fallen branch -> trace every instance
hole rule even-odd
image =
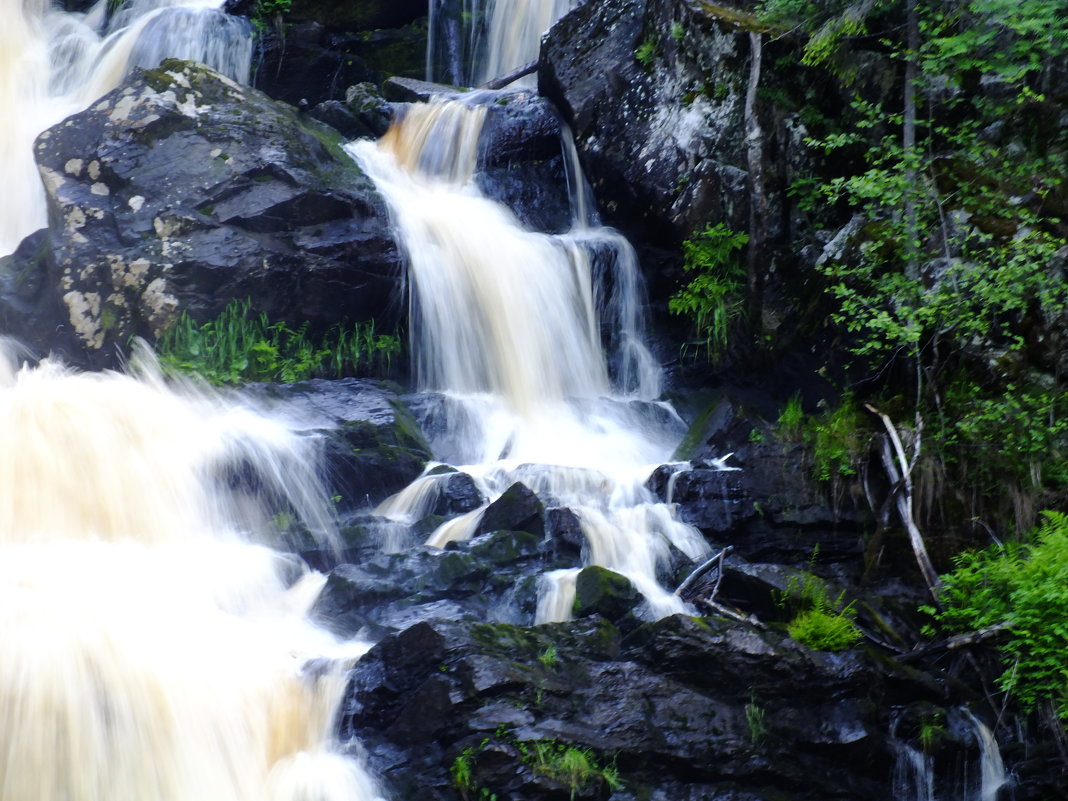
[[[718,553],[703,563],[688,575],[673,593],[686,602],[696,601],[700,596],[705,595],[708,602],[713,602],[723,577],[723,563],[726,555],[733,550],[733,546],[727,546]],[[705,587],[697,584],[717,566],[718,571],[709,591],[704,592]]]
[[[938,592],[941,583],[927,552],[923,536],[914,520],[913,513],[911,472],[918,459],[920,439],[918,437],[912,463],[907,459],[899,433],[889,417],[870,404],[865,404],[865,408],[880,418],[888,434],[882,443],[882,460],[891,484],[899,515],[908,533],[911,546],[921,573],[936,604],[941,608],[941,602]],[[922,430],[922,420],[917,427],[918,431]]]
[[[978,630],[952,636],[947,638],[912,650],[899,656],[898,660],[904,662],[913,661],[929,654],[944,651],[950,652],[982,643],[997,637],[1003,632],[1009,630],[1009,624],[1003,622]]]
[[[484,84],[477,88],[481,89],[498,90],[503,88],[515,81],[536,71],[539,65],[539,61],[535,60],[511,72],[488,81]]]

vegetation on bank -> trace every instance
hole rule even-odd
[[[199,325],[184,313],[157,342],[157,353],[164,369],[171,372],[196,375],[212,384],[233,384],[250,381],[293,382],[316,378],[339,378],[349,376],[386,375],[400,351],[400,340],[395,335],[376,333],[374,321],[332,327],[319,338],[309,335],[307,324],[293,328],[282,322],[272,322],[265,313],[254,315],[248,299],[232,301],[217,318]]]

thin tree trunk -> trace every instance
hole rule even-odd
[[[882,443],[882,460],[888,476],[891,482],[899,515],[908,533],[910,542],[920,571],[936,605],[941,606],[941,600],[938,593],[941,581],[929,557],[922,534],[914,519],[913,510],[913,493],[911,474],[919,455],[919,447],[918,442],[911,464],[907,459],[899,434],[889,417],[870,404],[865,404],[867,409],[881,419],[887,434]]]
[[[916,167],[916,98],[917,64],[920,43],[917,0],[907,0],[907,51],[905,69],[904,92],[903,127],[902,137],[903,153],[906,160],[906,180],[904,214],[908,241],[906,250],[907,258],[906,271],[909,278],[918,278],[918,247],[919,231],[916,196],[917,192],[918,173]]]
[[[749,181],[750,209],[749,238],[747,264],[748,314],[750,330],[759,337],[762,328],[763,293],[766,267],[767,207],[763,170],[763,134],[757,113],[756,105],[762,62],[762,33],[750,32],[749,37],[751,53],[749,76],[744,113]]]

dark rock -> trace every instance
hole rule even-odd
[[[571,509],[563,507],[553,507],[546,510],[546,528],[548,536],[555,547],[559,550],[572,552],[576,554],[580,552],[586,541],[578,517]]]
[[[502,531],[477,537],[469,541],[450,543],[447,549],[416,547],[402,553],[382,554],[364,553],[359,564],[343,564],[332,570],[312,612],[323,625],[342,636],[374,639],[404,629],[420,621],[442,618],[476,621],[532,622],[536,602],[535,577],[560,565],[544,558],[538,538],[526,532]]]
[[[600,566],[589,566],[580,571],[576,580],[576,590],[573,613],[576,618],[597,614],[614,623],[633,610],[640,601],[640,595],[628,579],[612,571]]]
[[[295,0],[286,16],[293,21],[317,21],[337,30],[365,30],[398,28],[418,20],[426,15],[427,7],[425,0],[363,0],[354,3],[335,0]]]
[[[50,214],[47,292],[66,307],[67,322],[90,365],[113,365],[116,353],[134,334],[154,338],[167,329],[182,310],[201,322],[217,316],[232,298],[251,298],[252,308],[275,319],[308,324],[314,333],[342,320],[376,320],[384,330],[395,324],[401,307],[394,291],[402,267],[384,204],[369,180],[340,148],[337,133],[200,65],[167,60],[158,70],[140,71],[96,104],[40,135],[34,151],[46,185]],[[15,263],[15,274],[28,265]],[[34,343],[46,351],[50,343]]]
[[[718,16],[713,4],[659,0],[626,0],[616,3],[587,3],[563,18],[548,34],[542,49],[539,83],[540,92],[555,103],[574,132],[587,173],[607,220],[654,243],[677,243],[709,220],[723,221],[734,230],[746,230],[748,217],[743,112],[744,80],[739,78],[747,53],[746,31]],[[651,50],[644,64],[635,55],[642,47]],[[672,35],[672,30],[682,30],[680,39]]]
[[[543,505],[536,494],[522,483],[517,482],[512,485],[495,501],[486,509],[478,528],[478,533],[491,532],[501,530],[524,531],[542,537],[544,533],[545,510]]]
[[[547,101],[530,93],[508,91],[491,94],[496,100],[489,105],[479,144],[479,171],[476,181],[485,195],[509,207],[524,225],[533,230],[556,233],[570,229],[572,218],[562,152],[560,123],[555,111]]]
[[[439,494],[433,510],[434,514],[449,517],[466,513],[475,510],[484,504],[486,499],[471,476],[461,472],[452,472],[438,482]]]
[[[404,406],[396,392],[385,382],[361,379],[323,380],[317,379],[293,384],[253,386],[248,391],[253,397],[273,410],[290,418],[310,434],[322,438],[326,476],[332,494],[337,497],[338,511],[343,516],[375,504],[405,487],[420,475],[431,455],[418,424]]]
[[[559,790],[528,756],[537,746],[584,749],[599,765],[616,764],[627,789],[618,797],[655,797],[653,789],[680,788],[680,798],[750,799],[771,797],[793,801],[883,799],[893,760],[885,730],[875,711],[882,685],[877,669],[860,654],[831,655],[809,652],[788,638],[716,619],[676,616],[643,627],[622,643],[615,628],[598,617],[532,628],[464,622],[431,621],[382,641],[355,666],[339,718],[342,738],[358,736],[366,746],[371,765],[400,798],[415,792],[432,801],[456,798],[448,771],[462,751],[470,761],[476,788],[518,801],[553,798]],[[573,788],[597,796],[597,789]]]
[[[436,96],[452,96],[465,93],[467,89],[400,76],[394,76],[386,80],[383,85],[383,95],[388,101],[404,103],[425,102]]]

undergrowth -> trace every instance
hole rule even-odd
[[[293,328],[282,322],[272,322],[266,314],[252,315],[250,300],[233,300],[217,319],[198,325],[185,312],[157,342],[157,352],[164,370],[174,373],[194,374],[213,384],[234,384],[247,381],[295,382],[315,377],[332,378],[360,375],[381,375],[387,373],[400,350],[400,341],[396,336],[376,333],[374,321],[332,327],[320,338],[311,338],[306,324]]]

